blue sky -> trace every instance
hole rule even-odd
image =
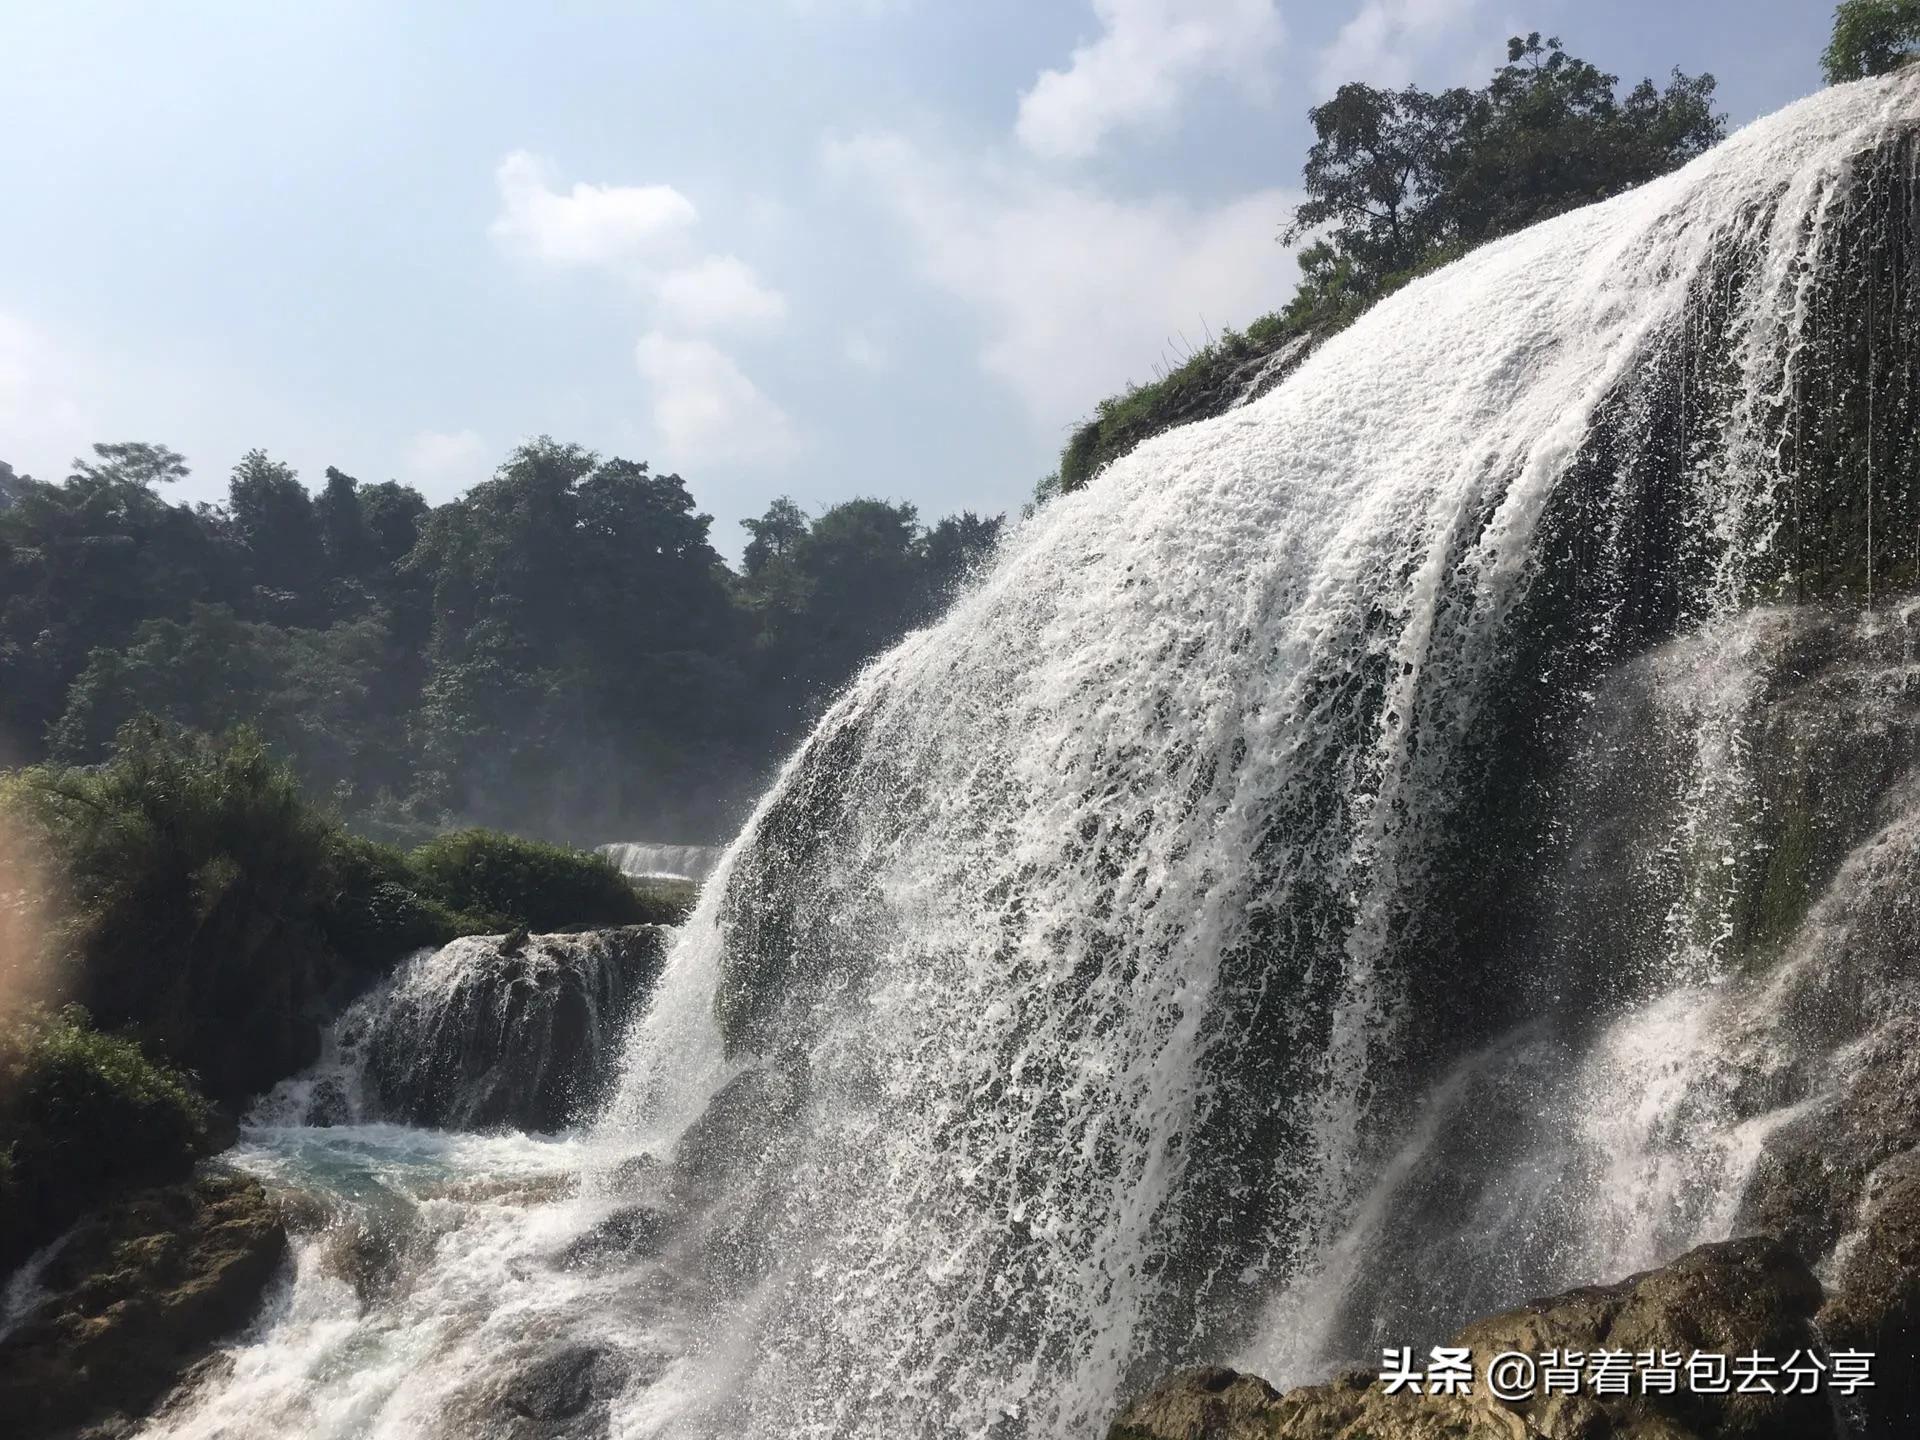
[[[1310,134],[1304,112],[1341,80],[1481,82],[1512,33],[1538,27],[1623,77],[1711,69],[1736,124],[1812,91],[1832,10],[1826,0],[694,0],[683,3],[128,3],[0,3],[0,459],[50,479],[91,439],[157,439],[185,452],[196,470],[179,494],[214,500],[241,452],[263,446],[316,483],[329,463],[368,479],[401,478],[444,500],[487,474],[517,440],[543,431],[684,474],[727,554],[740,549],[739,519],[786,492],[811,509],[860,493],[914,501],[924,514],[1017,508],[1092,403],[1226,325],[1241,324],[1285,301],[1296,270],[1278,243]]]

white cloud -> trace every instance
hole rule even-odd
[[[788,304],[781,293],[762,284],[751,267],[732,255],[714,255],[665,275],[659,283],[657,297],[664,316],[690,330],[703,331],[735,327],[767,327],[785,319]]]
[[[621,186],[576,183],[565,193],[555,186],[550,165],[524,151],[515,151],[503,159],[496,173],[502,206],[491,231],[504,247],[541,262],[605,270],[633,286],[652,310],[651,324],[635,346],[636,364],[650,388],[651,417],[659,440],[679,463],[773,463],[794,452],[798,441],[790,418],[744,373],[735,359],[703,336],[718,331],[767,331],[787,318],[787,297],[762,281],[751,266],[734,254],[711,253],[695,243],[698,213],[693,203],[671,185]],[[448,466],[461,460],[454,437],[432,437],[443,442]]]
[[[774,464],[791,456],[799,445],[790,419],[753,382],[726,353],[705,339],[676,337],[657,330],[642,335],[635,349],[636,366],[652,388],[652,422],[668,453],[667,464],[718,463]]]
[[[1285,302],[1298,275],[1290,252],[1275,241],[1298,196],[1265,189],[1213,207],[1197,207],[1175,197],[1128,201],[1022,172],[971,169],[940,162],[899,137],[880,135],[829,146],[828,167],[867,189],[904,224],[921,268],[931,282],[974,307],[984,327],[980,366],[1017,392],[1038,424],[1056,428],[1085,413],[1095,400],[1144,375],[1156,355],[1175,363],[1212,330],[1245,323]]]
[[[506,155],[495,171],[502,207],[491,228],[495,239],[513,251],[551,264],[611,268],[645,266],[680,248],[699,217],[691,201],[670,185],[622,186],[575,183],[568,192],[554,188],[548,163],[522,149]]]
[[[1481,0],[1366,0],[1320,55],[1317,74],[1320,92],[1329,95],[1343,83],[1358,81],[1382,87],[1399,87],[1411,82],[1435,48],[1460,49],[1467,22],[1481,6]]]
[[[1067,69],[1044,71],[1021,100],[1016,130],[1021,143],[1038,155],[1053,159],[1076,159],[1092,154],[1112,129],[1167,122],[1195,83],[1221,77],[1253,89],[1262,84],[1269,61],[1285,38],[1285,27],[1274,0],[1092,0],[1103,29],[1098,39],[1074,49]]]
[[[409,482],[436,497],[454,494],[485,478],[490,470],[488,448],[482,437],[470,428],[454,432],[421,431],[408,444],[403,460],[403,472]]]

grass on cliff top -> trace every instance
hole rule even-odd
[[[1180,424],[1218,414],[1231,399],[1225,390],[1233,371],[1251,359],[1271,353],[1299,332],[1283,312],[1262,316],[1243,331],[1228,330],[1153,382],[1130,385],[1124,392],[1099,401],[1092,417],[1074,430],[1061,454],[1058,488],[1067,494],[1083,486],[1097,471],[1156,434]]]
[[[1324,340],[1412,281],[1449,264],[1465,253],[1464,246],[1441,246],[1420,263],[1385,278],[1376,289],[1362,290],[1353,285],[1350,271],[1336,266],[1316,280],[1305,281],[1286,307],[1258,318],[1241,331],[1227,330],[1160,377],[1099,401],[1092,417],[1075,428],[1062,452],[1058,472],[1041,483],[1037,497],[1044,500],[1054,493],[1070,493],[1084,486],[1098,471],[1153,436],[1176,426],[1224,413],[1234,399],[1233,377],[1250,361],[1273,354],[1291,340],[1307,335]]]

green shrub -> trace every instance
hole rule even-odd
[[[257,737],[244,729],[223,742],[170,730],[150,719],[124,726],[112,761],[91,770],[41,766],[10,778],[0,799],[39,840],[67,907],[53,944],[60,988],[110,1028],[131,1027],[156,1053],[197,1072],[213,1097],[235,1102],[314,1059],[322,1002],[343,977],[320,929],[332,825],[310,808],[291,769],[270,757]]]
[[[152,1063],[133,1042],[94,1031],[77,1006],[53,1016],[34,1010],[0,1021],[0,1273],[55,1236],[85,1208],[124,1186],[166,1182],[185,1176],[197,1158],[214,1149],[212,1111],[182,1073]]]
[[[443,835],[411,852],[410,865],[428,894],[457,915],[464,928],[550,930],[564,927],[645,923],[663,918],[604,855],[471,828]]]
[[[337,830],[329,839],[325,892],[319,923],[328,944],[358,973],[379,973],[400,957],[424,947],[437,946],[474,928],[432,895],[424,893],[425,883],[400,849]]]
[[[1245,367],[1274,351],[1296,332],[1274,315],[1255,322],[1246,332],[1229,330],[1160,378],[1100,401],[1094,417],[1073,431],[1062,453],[1058,487],[1067,494],[1080,488],[1102,467],[1132,450],[1143,441],[1174,426],[1224,413],[1239,391],[1238,379]]]

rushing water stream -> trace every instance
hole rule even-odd
[[[1156,439],[1023,524],[949,616],[876,662],[826,716],[717,867],[630,1036],[616,1092],[595,1123],[554,1138],[256,1124],[236,1161],[308,1197],[293,1276],[224,1373],[152,1429],[162,1435],[1094,1436],[1127,1392],[1180,1361],[1235,1358],[1291,1382],[1547,1287],[1608,1277],[1731,1229],[1766,1138],[1816,1101],[1872,1027],[1790,1025],[1827,981],[1872,849],[1905,815],[1852,804],[1828,874],[1779,877],[1778,752],[1819,741],[1768,726],[1817,680],[1821,714],[1874,716],[1873,753],[1908,754],[1913,616],[1886,598],[1920,576],[1911,462],[1879,438],[1913,395],[1904,279],[1915,211],[1912,80],[1836,88],[1753,126],[1678,175],[1484,248],[1381,305],[1250,405]]]

